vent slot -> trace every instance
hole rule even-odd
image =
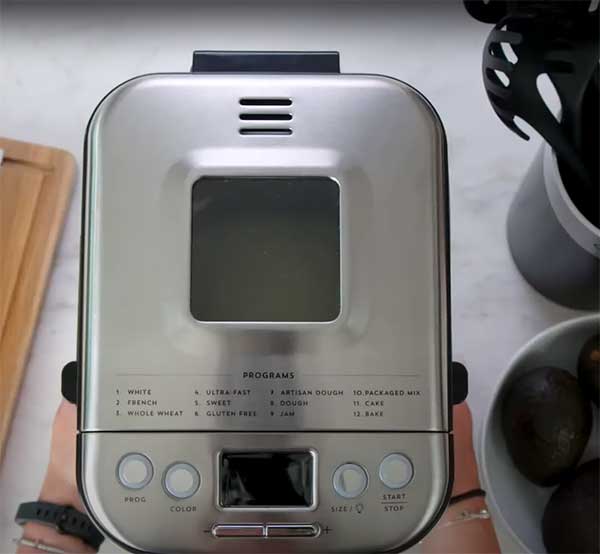
[[[289,128],[242,128],[239,131],[240,135],[253,136],[261,135],[266,136],[274,136],[291,135],[293,131]]]
[[[288,98],[243,98],[238,102],[243,106],[292,106],[292,100]]]
[[[278,108],[291,106],[293,102],[290,98],[258,97],[244,97],[239,100],[240,105],[246,107],[255,107],[254,111],[249,109],[242,111],[239,115],[239,121],[248,122],[249,126],[238,129],[241,135],[252,136],[287,136],[292,134],[292,129],[288,127],[276,127],[267,126],[271,122],[280,122],[284,121],[288,122],[293,119],[293,115],[287,110],[276,109]],[[255,121],[257,126],[251,126]],[[262,110],[256,109],[258,107],[264,108]]]
[[[292,119],[292,115],[288,113],[243,113],[239,116],[241,120],[252,121],[289,121]]]

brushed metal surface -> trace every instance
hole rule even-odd
[[[82,243],[83,255],[81,322],[80,483],[90,511],[109,534],[129,547],[150,552],[381,552],[402,548],[426,528],[441,506],[449,482],[448,325],[446,247],[446,144],[442,125],[428,102],[410,86],[386,77],[361,75],[234,75],[168,74],[139,77],[122,85],[105,98],[91,120],[86,140],[86,188]],[[316,323],[207,323],[194,320],[189,310],[191,187],[201,176],[326,176],[340,185],[341,313],[335,321]],[[224,449],[312,449],[318,463],[311,510],[222,510],[216,496],[218,455]],[[293,105],[276,108],[292,114],[291,135],[240,135],[240,98],[290,98]],[[217,524],[317,524],[322,531],[314,538],[215,539],[210,530]],[[175,462],[190,463],[199,470],[201,486],[193,497],[180,502],[166,495],[161,483],[165,469]],[[117,480],[115,466],[127,452],[141,453],[153,461],[154,479],[141,491],[126,490]],[[350,461],[364,466],[369,477],[367,490],[357,499],[342,499],[333,490],[332,476],[336,468]],[[389,453],[407,454],[415,467],[415,478],[400,492],[386,488],[379,479],[379,464]],[[280,122],[243,121],[244,128],[279,127]]]
[[[82,373],[83,391],[81,430],[428,430],[447,431],[447,328],[445,240],[445,141],[441,124],[426,100],[406,84],[385,77],[349,75],[227,75],[169,74],[139,77],[117,88],[103,101],[90,123],[87,139],[86,210],[83,237]],[[309,175],[334,177],[341,185],[342,312],[333,323],[276,325],[272,323],[206,324],[193,320],[189,308],[191,185],[202,175]],[[292,136],[240,136],[239,130],[240,97],[292,98]],[[306,399],[304,406],[287,402]],[[297,396],[308,390],[313,396]]]
[[[442,505],[448,478],[448,435],[444,433],[234,433],[100,433],[83,433],[81,439],[84,492],[91,512],[113,536],[130,547],[147,552],[167,553],[236,552],[292,553],[297,552],[384,552],[400,548],[426,525]],[[312,511],[275,512],[257,509],[240,512],[219,510],[215,501],[218,483],[216,477],[217,460],[220,449],[314,449],[318,454],[318,504]],[[216,539],[211,532],[215,524],[318,524],[322,532],[316,537],[291,537]],[[201,473],[201,486],[194,496],[184,501],[176,501],[166,494],[161,483],[162,474],[175,460],[190,463]],[[131,491],[119,484],[114,470],[122,455],[130,451],[143,452],[154,465],[154,478],[143,490]],[[368,489],[358,498],[347,500],[335,494],[332,479],[335,469],[344,461],[361,464],[370,476]],[[412,461],[416,470],[413,481],[401,491],[394,491],[384,486],[378,478],[379,464],[389,453],[405,453]]]

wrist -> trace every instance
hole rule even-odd
[[[436,528],[438,530],[444,529],[450,522],[457,522],[464,518],[465,513],[468,514],[480,514],[488,512],[487,504],[484,497],[476,497],[472,498],[466,499],[455,504],[448,506]]]
[[[93,548],[82,540],[73,536],[59,533],[58,531],[48,526],[35,522],[28,522],[23,527],[23,537],[31,541],[38,541],[44,545],[60,549],[66,552],[70,552],[82,554],[91,554],[96,552],[97,550]],[[18,547],[17,554],[23,554],[31,552],[38,552],[38,550],[30,547]]]

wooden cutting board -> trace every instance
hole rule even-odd
[[[0,138],[0,148],[3,152],[0,163],[0,461],[3,454],[16,401],[26,365],[29,351],[50,271],[54,254],[68,205],[75,175],[75,161],[72,155],[62,150],[8,139]]]

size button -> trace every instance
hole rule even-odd
[[[149,459],[144,455],[137,453],[131,453],[124,456],[119,462],[117,469],[117,475],[118,479],[123,486],[129,489],[138,490],[144,488],[151,480],[153,476],[153,466]]]
[[[379,473],[379,477],[383,484],[392,489],[400,489],[408,485],[412,480],[414,473],[413,465],[408,457],[402,454],[396,453],[387,455],[380,464]]]
[[[333,477],[333,486],[338,495],[350,499],[358,497],[364,492],[367,487],[368,481],[368,477],[366,472],[360,465],[352,463],[347,463],[338,467],[335,471]]]

